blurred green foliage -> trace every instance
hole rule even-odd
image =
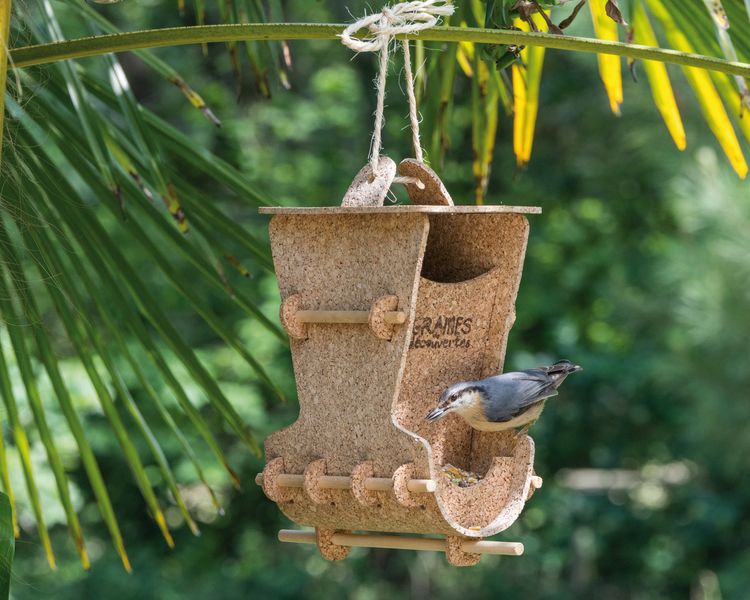
[[[614,119],[597,78],[594,58],[548,53],[534,157],[527,171],[516,173],[508,118],[501,123],[488,202],[543,206],[544,215],[535,215],[506,368],[526,368],[565,356],[585,366],[585,373],[569,382],[532,431],[537,445],[536,471],[546,480],[515,525],[500,538],[525,542],[526,554],[520,558],[487,557],[474,569],[452,569],[439,554],[355,550],[344,563],[326,563],[312,548],[278,544],[274,533],[288,523],[252,482],[262,463],[228,433],[221,439],[244,484],[241,492],[230,488],[216,466],[207,476],[216,482],[227,513],[218,516],[200,485],[185,486],[185,498],[202,526],[202,538],[193,539],[173,504],[166,512],[178,547],[170,552],[149,517],[101,414],[92,404],[89,383],[78,361],[64,362],[64,375],[100,460],[135,573],[125,574],[98,518],[72,440],[59,446],[73,480],[82,482],[75,495],[93,564],[90,574],[82,571],[66,533],[63,513],[47,513],[61,569],[50,573],[37,540],[25,532],[17,544],[12,593],[14,598],[200,599],[441,597],[494,598],[744,598],[750,578],[750,365],[747,357],[750,323],[750,193],[719,157],[694,104],[685,103],[684,80],[675,78],[691,144],[684,155],[674,149],[643,84],[628,84],[622,118]],[[273,202],[294,205],[335,205],[366,158],[371,131],[373,61],[329,42],[295,42],[291,92],[274,85],[272,101],[261,99],[247,80],[237,101],[229,56],[223,47],[170,49],[158,52],[199,91],[224,124],[219,131],[132,56],[121,57],[139,100],[207,148],[240,167]],[[180,297],[154,275],[148,256],[129,256],[162,305],[218,379],[230,400],[261,435],[294,421],[297,403],[280,404],[258,385],[242,360],[184,310]],[[200,290],[216,312],[239,329],[242,338],[292,400],[295,386],[285,346],[217,291]],[[452,145],[442,173],[456,200],[473,198],[469,110],[457,104],[451,125]],[[393,158],[409,155],[405,100],[393,79],[389,88],[385,148]],[[173,3],[129,2],[102,10],[112,18],[166,26],[180,21]],[[626,486],[602,484],[586,490],[574,486],[576,469],[628,470],[634,479]],[[346,11],[322,2],[291,2],[295,20],[343,21]],[[279,300],[274,277],[260,271],[247,285],[264,298],[262,310],[274,319]],[[267,221],[245,207],[221,204],[227,214],[263,237]],[[161,436],[180,482],[195,479],[176,442]],[[39,476],[45,506],[59,505],[50,471]],[[186,168],[184,176],[212,202],[222,202],[221,191],[209,188]],[[129,238],[112,219],[106,225],[126,252]],[[19,480],[20,526],[28,521],[28,506]],[[38,469],[46,467],[40,441],[31,439]],[[50,427],[62,431],[62,416],[50,409]],[[137,400],[143,393],[134,380],[127,382]],[[179,263],[183,276],[192,267]]]

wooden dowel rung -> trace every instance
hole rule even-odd
[[[396,324],[400,325],[405,323],[407,316],[405,312],[401,311],[387,311],[384,315],[384,321],[389,324]]]
[[[532,476],[531,479],[531,484],[535,489],[539,489],[543,486],[543,481],[542,477],[536,476]]]
[[[332,542],[338,545],[354,547],[409,550],[445,551],[445,541],[441,539],[400,536],[355,534],[337,533],[332,536]]]
[[[332,489],[347,490],[351,488],[351,478],[346,476],[324,476],[320,478],[321,487],[328,489]]]
[[[295,315],[298,321],[305,323],[349,324],[369,324],[370,311],[317,310],[300,310]],[[384,313],[384,321],[389,324],[402,324],[406,322],[406,313],[402,311],[388,311]]]
[[[304,478],[303,475],[285,474],[279,474],[278,477],[278,484],[283,487],[303,487]],[[259,474],[261,478],[261,486],[262,484],[262,474]]]
[[[446,543],[444,539],[401,536],[336,533],[332,538],[332,542],[341,546],[428,551],[445,551]],[[524,548],[523,544],[518,542],[506,542],[482,540],[476,541],[467,540],[462,543],[462,550],[469,553],[500,555],[519,556],[523,554]],[[283,542],[315,544],[316,540],[315,531],[287,530],[279,530],[278,539]]]
[[[346,490],[351,488],[351,478],[346,476],[322,476],[319,481],[320,487],[324,489],[335,489]],[[434,481],[427,479],[412,479],[407,484],[407,489],[413,493],[434,493],[437,487]],[[393,491],[393,483],[392,479],[386,478],[367,478],[365,481],[365,489],[376,491]],[[280,474],[278,477],[278,485],[285,487],[301,488],[304,484],[304,476],[300,474]],[[255,479],[256,484],[262,485],[263,479],[262,473],[259,473]]]
[[[466,552],[481,554],[519,556],[523,554],[524,550],[524,545],[519,542],[506,542],[486,540],[480,540],[476,541],[464,541],[461,548]]]
[[[434,493],[437,487],[435,482],[431,480],[419,479],[413,479],[408,481],[407,488],[411,493]],[[393,480],[386,478],[369,478],[365,480],[365,488],[374,491],[384,491],[388,492],[393,490]]]
[[[296,317],[300,322],[307,323],[337,323],[360,324],[367,324],[369,321],[369,311],[348,311],[332,310],[328,311],[318,310],[301,310],[296,313]]]
[[[367,478],[365,481],[365,489],[373,491],[380,491],[389,492],[393,490],[393,483],[392,479],[382,478]],[[412,484],[412,481],[408,482]]]
[[[287,529],[283,529],[278,531],[278,540],[282,542],[293,543],[307,543],[312,544],[316,543],[316,535],[314,531],[291,530]]]

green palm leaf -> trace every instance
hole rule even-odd
[[[45,415],[46,407],[36,382],[36,360],[43,365],[73,437],[103,519],[126,569],[131,570],[120,528],[101,473],[60,369],[58,351],[46,324],[53,313],[95,389],[102,409],[149,509],[169,545],[173,544],[161,503],[145,471],[153,461],[186,524],[197,534],[198,528],[188,510],[166,456],[146,416],[124,382],[123,367],[135,375],[147,401],[194,466],[197,478],[205,484],[217,510],[221,508],[188,435],[198,434],[236,486],[240,483],[211,429],[184,389],[197,382],[216,411],[255,453],[259,450],[253,436],[217,383],[179,333],[98,218],[109,213],[152,258],[156,266],[216,332],[255,370],[260,380],[279,396],[278,388],[229,325],[219,320],[173,266],[175,258],[192,265],[207,284],[229,295],[279,339],[285,339],[277,323],[265,316],[244,284],[234,286],[216,263],[224,253],[249,272],[271,269],[269,250],[213,205],[208,205],[188,182],[171,183],[177,171],[162,151],[215,176],[237,200],[257,206],[265,203],[255,188],[235,169],[198,146],[141,107],[130,92],[126,75],[115,58],[106,58],[107,79],[67,62],[44,71],[18,71],[18,79],[34,96],[23,108],[9,94],[7,108],[16,144],[7,151],[2,165],[4,184],[2,192],[5,225],[0,226],[3,266],[0,276],[0,307],[9,344],[0,349],[0,389],[14,444],[18,450],[42,544],[53,567],[55,560],[40,498],[26,425],[21,422],[8,360],[19,369],[34,418],[33,425],[43,443],[74,541],[84,566],[88,566],[83,535],[68,489],[70,484]],[[35,25],[13,34],[38,42],[61,37],[52,3],[44,2],[46,31]],[[159,396],[142,362],[145,358],[171,391],[176,404],[168,407]],[[177,376],[149,327],[170,347],[192,382]],[[78,186],[68,183],[72,173],[101,200],[93,206],[80,203]],[[174,84],[176,73],[144,51],[142,59]],[[13,499],[4,444],[0,448],[0,472],[3,486]],[[183,222],[175,216],[184,210],[190,211],[191,232],[185,237]],[[160,194],[169,200],[163,209],[149,200]],[[129,346],[137,342],[144,351],[136,358]],[[176,198],[185,198],[185,208],[168,204]],[[85,314],[79,308],[91,302],[95,311]],[[144,442],[149,456],[140,453],[138,439]],[[97,18],[93,25],[106,28],[107,22]],[[197,94],[185,93],[195,106]],[[27,248],[27,255],[19,255],[16,248]],[[193,429],[189,432],[183,423],[185,417]],[[30,269],[40,273],[35,282]],[[242,262],[234,256],[240,249]]]
[[[15,540],[13,530],[13,518],[11,502],[6,494],[0,493],[0,599],[5,600],[9,597],[9,593],[11,572],[11,568],[15,551]]]

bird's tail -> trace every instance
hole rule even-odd
[[[557,362],[548,368],[548,375],[560,374],[567,375],[573,373],[578,372],[583,370],[581,366],[575,364],[568,360],[562,360]]]

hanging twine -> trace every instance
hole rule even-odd
[[[412,34],[431,28],[438,24],[440,17],[452,15],[455,9],[453,5],[444,0],[422,0],[402,3],[383,7],[381,12],[366,16],[347,27],[340,36],[343,44],[356,52],[379,52],[379,70],[377,82],[377,100],[374,128],[370,153],[370,163],[373,173],[377,172],[382,144],[382,132],[384,121],[384,106],[390,42],[394,36]],[[420,139],[419,122],[414,86],[414,81],[408,40],[403,40],[402,45],[404,53],[406,84],[415,157],[420,162],[424,162]],[[362,29],[368,29],[369,33],[363,39],[355,36]],[[414,178],[398,178],[395,180],[410,179]]]

